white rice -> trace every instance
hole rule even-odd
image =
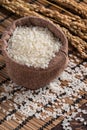
[[[8,48],[7,48],[9,56],[15,60],[16,62],[27,65],[28,67],[33,66],[34,68],[38,67],[36,68],[42,68],[44,69],[48,67],[50,61],[54,56],[55,58],[55,53],[59,51],[61,44],[58,38],[54,37],[53,33],[51,32],[46,28],[41,27],[37,26],[23,27],[19,26],[21,27],[17,27],[13,33],[13,35],[11,37],[8,42]]]
[[[82,115],[87,114],[87,109],[85,108],[79,108],[82,103],[82,97],[83,93],[87,94],[87,83],[83,81],[86,74],[87,76],[87,62],[83,62],[83,64],[79,64],[80,62],[76,63],[70,59],[69,62],[68,66],[64,71],[62,74],[49,84],[43,88],[38,89],[34,91],[32,90],[25,90],[27,89],[17,85],[11,81],[7,84],[7,82],[0,87],[4,89],[4,91],[0,93],[0,98],[4,98],[2,97],[5,96],[7,97],[5,101],[7,101],[9,102],[8,109],[6,107],[6,112],[2,105],[1,108],[0,106],[0,111],[7,115],[6,121],[7,120],[11,120],[11,119],[15,120],[17,119],[18,120],[17,114],[11,114],[13,115],[8,114],[11,113],[11,110],[16,109],[19,114],[22,114],[23,117],[19,120],[19,123],[21,123],[28,117],[35,115],[36,119],[42,120],[46,120],[47,121],[53,119],[58,119],[57,116],[60,117],[64,117],[64,119],[61,124],[64,130],[72,130],[71,123],[72,120],[77,122],[80,121],[83,125],[87,126],[87,121],[84,117],[84,116]],[[17,89],[18,88],[22,89],[13,93],[10,92],[13,91]],[[66,81],[67,81],[67,84],[63,84],[62,85],[60,84]],[[79,103],[75,101],[78,99],[81,101]],[[77,75],[81,78],[79,78],[75,75]],[[7,102],[3,104],[7,105]],[[71,69],[74,67],[75,67],[75,69]],[[85,102],[87,100],[84,100],[84,104]],[[77,64],[78,64],[80,65],[78,67]],[[18,107],[20,104],[20,108]],[[13,99],[13,103],[12,101]]]

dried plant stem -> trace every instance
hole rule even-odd
[[[77,2],[79,2],[79,0],[78,1],[74,0],[55,0],[57,4],[65,8],[69,9],[74,12],[78,14],[84,18],[87,18],[87,7],[86,9],[87,5],[85,3],[84,6],[81,2],[81,4]],[[54,1],[54,0],[50,0],[48,0],[52,2],[53,1]]]
[[[73,17],[63,14],[62,14],[55,10],[48,9],[43,6],[40,6],[32,4],[27,3],[22,0],[13,0],[10,2],[2,1],[3,6],[18,14],[25,16],[30,14],[31,16],[31,14],[34,15],[39,15],[36,13],[40,13],[47,17],[49,17],[56,20],[58,23],[62,25],[68,29],[73,33],[76,35],[77,35],[83,39],[83,40],[87,40],[87,25],[86,27],[85,22],[80,19]]]
[[[57,21],[57,23],[58,23],[64,27],[63,30],[67,36],[70,42],[80,53],[82,58],[87,58],[86,49],[87,51],[87,43],[84,41],[87,41],[87,28],[86,24],[87,20],[85,20],[85,21],[77,17],[73,17],[68,15],[62,14],[59,12],[55,10],[48,9],[43,6],[39,6],[35,4],[30,4],[26,2],[23,0],[10,0],[12,1],[6,0],[1,0],[0,2],[2,6],[21,16],[27,16],[32,15],[40,17],[44,16],[48,18],[50,18]],[[65,29],[66,28],[68,29]],[[73,34],[75,35],[72,35]]]
[[[77,48],[78,52],[80,53],[82,58],[87,58],[87,43],[80,38],[76,36],[73,36],[66,28],[62,28],[62,29],[66,35],[68,39],[69,42],[76,48]]]

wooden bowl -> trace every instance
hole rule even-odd
[[[27,17],[21,18],[13,22],[11,26],[7,28],[7,29],[3,34],[2,38],[3,42],[3,46],[2,49],[6,62],[7,71],[9,75],[10,78],[16,83],[30,89],[37,89],[46,85],[55,78],[63,71],[67,64],[68,58],[68,42],[64,34],[61,29],[48,20],[46,20],[42,18],[31,16],[29,17]],[[8,40],[11,36],[13,33],[13,32],[17,26],[31,26],[29,25],[37,26],[46,27],[57,37],[58,37],[62,44],[60,49],[58,53],[56,53],[56,55],[50,62],[48,68],[44,69],[39,68],[29,67],[25,65],[20,64],[16,62],[11,58],[9,56],[6,49],[8,45]]]

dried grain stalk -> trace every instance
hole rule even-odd
[[[66,28],[62,28],[63,32],[65,33],[67,37],[69,42],[76,48],[77,48],[78,52],[80,53],[81,57],[87,59],[87,43],[77,36],[73,36]]]
[[[15,13],[21,16],[28,16],[28,15],[41,16],[39,15],[32,10],[31,12],[30,10],[30,6],[23,1],[21,0],[1,0],[0,2],[0,6],[1,5],[7,9],[13,12],[14,13]]]
[[[7,0],[3,0],[2,2],[3,6],[18,14],[22,15],[20,16],[24,15],[23,16],[31,14],[29,15],[36,15],[41,16],[37,13],[41,13],[44,16],[54,19],[61,25],[65,27],[70,30],[73,34],[77,35],[82,38],[82,39],[87,41],[87,28],[86,23],[81,19],[76,18],[78,17],[73,17],[63,14],[62,14],[55,10],[48,9],[43,6],[40,6],[33,4],[26,3],[24,0],[13,0],[10,2]]]
[[[76,19],[80,19],[82,18],[78,15],[73,14],[75,13],[70,12],[70,10],[67,10],[63,8],[60,6],[58,5],[60,4],[55,4],[52,2],[49,1],[51,0],[38,0],[34,2],[33,1],[33,5],[35,2],[35,4],[40,6],[41,5],[45,6],[46,8],[50,8],[51,10],[55,10],[61,13],[61,14],[68,15],[72,17],[75,17]],[[26,2],[31,2],[33,0],[23,0]],[[87,23],[87,19],[83,19],[83,22],[84,20],[86,24]],[[83,2],[83,4],[84,4],[84,3]]]
[[[65,15],[60,14],[59,12],[54,10],[55,11],[53,11],[49,9],[44,8],[46,7],[34,5],[26,3],[22,0],[14,0],[10,1],[6,0],[2,0],[4,1],[1,1],[1,4],[6,8],[19,15],[23,16],[27,16],[32,15],[41,17],[41,15],[36,12],[38,12],[42,14],[43,15],[56,20],[59,24],[64,26],[74,33],[78,35],[78,36],[74,36],[70,33],[69,32],[67,29],[63,29],[63,30],[67,36],[70,42],[80,53],[82,58],[87,58],[86,50],[87,48],[86,42],[81,39],[81,38],[86,39],[87,39],[87,33],[86,35],[87,29],[87,28],[85,24],[81,19],[75,18]],[[82,38],[77,37],[80,36]]]
[[[37,6],[36,8],[36,5],[33,5],[34,8],[35,6],[34,11],[42,14],[47,17],[54,19],[61,25],[65,27],[70,30],[73,34],[77,35],[82,38],[82,39],[87,41],[87,27],[84,22],[80,19],[78,19],[74,17],[69,16],[64,14],[62,14],[55,10],[54,11],[49,9],[46,9],[46,8],[42,6]]]
[[[77,2],[80,2],[80,0],[76,1],[77,0],[55,0],[56,3],[61,6],[70,10],[75,13],[76,13],[82,17],[85,18],[87,18],[87,6],[85,3],[84,5]],[[49,0],[50,2],[54,2],[54,0]]]

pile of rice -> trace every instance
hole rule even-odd
[[[7,51],[8,51],[9,56],[17,62],[23,64],[23,65],[27,65],[29,67],[33,66],[35,68],[42,68],[44,69],[48,67],[50,60],[52,60],[53,57],[55,57],[55,53],[59,51],[61,44],[58,38],[54,37],[53,33],[46,28],[41,27],[37,26],[24,27],[20,26],[21,27],[17,27],[13,33],[13,34],[9,40],[8,43]]]
[[[61,117],[64,117],[64,119],[61,123],[62,126],[64,130],[73,130],[71,122],[72,120],[76,120],[76,126],[78,122],[80,122],[82,126],[87,126],[87,121],[85,117],[86,117],[87,113],[87,107],[83,108],[79,108],[82,103],[86,103],[86,107],[87,105],[86,101],[87,93],[87,84],[86,80],[87,70],[87,62],[84,61],[81,65],[80,62],[80,60],[73,56],[71,53],[69,56],[70,57],[68,66],[60,76],[55,79],[43,88],[38,89],[34,91],[32,90],[25,90],[27,89],[17,85],[11,81],[2,85],[0,88],[2,88],[4,91],[0,93],[0,101],[3,101],[3,104],[0,109],[1,113],[7,117],[3,119],[9,120],[13,120],[15,123],[15,120],[19,122],[19,125],[23,126],[23,122],[27,122],[26,121],[30,116],[30,120],[34,117],[36,117],[37,121],[43,120],[44,121],[42,124],[41,129],[44,128],[45,130],[45,127],[43,127],[46,123],[46,127],[48,126],[54,121],[59,118],[59,121]],[[22,118],[19,118],[18,116],[18,111],[20,115],[21,114],[22,114]],[[3,106],[6,106],[8,102],[9,105],[3,109]],[[13,110],[16,110],[17,112],[13,112]],[[1,122],[4,120],[2,119],[1,118],[2,121]],[[73,57],[75,58],[73,59],[72,59]],[[85,99],[84,97],[85,94]],[[80,115],[77,114],[79,113]]]

